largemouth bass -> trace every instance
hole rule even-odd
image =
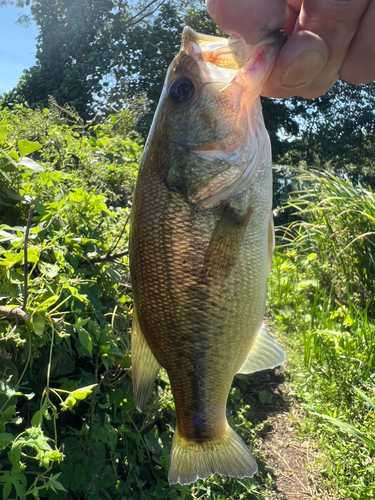
[[[266,296],[266,284],[271,264],[274,242],[272,211],[272,178],[270,141],[264,125],[259,97],[263,82],[269,74],[281,44],[282,34],[272,35],[257,46],[246,45],[242,39],[230,40],[198,34],[186,27],[183,32],[181,49],[169,68],[163,90],[146,145],[133,199],[130,242],[130,268],[133,287],[134,307],[132,338],[133,385],[137,408],[141,411],[148,399],[160,367],[167,371],[174,397],[177,419],[172,445],[168,478],[171,483],[187,484],[215,473],[237,477],[252,476],[257,470],[256,461],[242,440],[228,424],[226,416],[226,402],[235,373],[249,373],[277,366],[285,361],[285,354],[262,325]]]

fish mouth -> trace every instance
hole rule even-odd
[[[199,47],[201,52],[212,50],[224,46],[228,46],[230,40],[225,38],[196,32],[191,28],[189,26],[185,26],[182,33],[181,50],[185,50],[185,46],[191,43],[196,43]]]
[[[229,39],[195,32],[190,27],[186,26],[183,31],[182,36],[181,46],[180,50],[186,52],[194,57],[202,59],[224,69],[237,70],[244,66],[246,59],[245,53],[246,43],[241,39]]]
[[[226,38],[213,35],[209,35],[197,32],[188,26],[185,26],[182,33],[182,44],[186,43],[187,40],[197,43],[201,48],[202,51],[216,48],[225,45],[229,46],[238,42],[242,38]],[[270,32],[256,44],[251,45],[254,47],[260,46],[266,44],[272,44],[274,43],[282,45],[286,41],[287,37],[286,33],[283,29]],[[246,42],[242,42],[246,45]]]
[[[269,33],[256,44],[252,45],[247,44],[242,38],[226,38],[198,33],[186,25],[183,30],[180,50],[188,53],[193,56],[200,57],[207,62],[210,62],[221,68],[235,70],[241,69],[253,59],[257,61],[261,60],[264,65],[264,59],[266,54],[272,56],[275,51],[278,52],[287,39],[286,33],[282,30],[278,30]]]

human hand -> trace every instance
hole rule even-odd
[[[206,0],[206,7],[210,15],[223,31],[233,36],[241,36],[247,43],[255,43],[261,39],[265,31],[269,32],[282,28],[288,33],[288,40],[280,51],[273,70],[263,89],[262,94],[269,97],[284,98],[296,95],[307,98],[318,97],[327,91],[339,77],[350,83],[367,83],[375,80],[375,0]]]

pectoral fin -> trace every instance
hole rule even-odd
[[[230,273],[237,259],[241,246],[244,234],[251,215],[251,210],[242,215],[237,212],[229,206],[224,208],[222,216],[213,233],[209,244],[206,253],[204,265],[202,271],[202,279],[211,278],[215,281],[219,281],[227,277]]]
[[[248,374],[263,370],[274,368],[282,364],[286,361],[286,356],[283,350],[272,336],[268,332],[264,324],[263,324],[257,339],[248,356],[238,373]]]
[[[142,411],[150,396],[154,382],[161,367],[152,352],[141,330],[136,312],[134,309],[133,318],[133,324],[131,342],[132,370],[133,390],[137,409],[141,412]]]

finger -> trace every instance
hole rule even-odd
[[[248,43],[257,43],[260,39],[264,37],[265,32],[271,32],[281,28],[288,19],[288,6],[286,0],[247,0],[206,0],[206,7],[209,14],[212,18],[224,32],[232,36],[241,36]]]
[[[327,63],[329,56],[328,48],[325,42],[316,34],[306,31],[300,31],[292,36],[281,49],[273,71],[263,88],[262,95],[269,97],[286,98],[298,95],[308,98],[315,97],[322,94],[321,85],[314,85],[314,77],[320,73]],[[330,82],[328,88],[335,82],[336,78]]]
[[[294,31],[295,27],[299,14],[300,10],[296,10],[290,7],[289,10],[289,16],[287,21],[283,26],[283,30],[288,34],[286,35],[291,36]]]
[[[293,95],[297,95],[308,98],[316,97],[326,92],[337,80],[339,71],[369,0],[304,0],[299,18],[296,24],[294,32],[283,48],[265,89],[265,95],[271,95],[275,97],[289,97]]]
[[[361,20],[359,27],[339,72],[340,77],[351,83],[368,83],[375,80],[375,1],[372,0],[368,6]]]
[[[303,92],[306,97],[313,97],[327,91],[337,79],[340,68],[344,60],[353,38],[357,30],[363,14],[370,0],[305,0],[302,6],[301,14],[296,27],[296,31],[303,30],[308,30],[312,31],[321,37],[327,45],[329,53],[329,58],[324,68],[317,74],[309,85],[311,89],[307,89]],[[313,86],[316,92],[311,92]]]

